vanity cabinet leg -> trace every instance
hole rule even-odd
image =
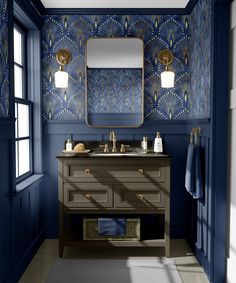
[[[165,253],[166,257],[170,257],[170,243],[168,240],[165,245]]]
[[[60,243],[59,241],[59,257],[62,258],[63,257],[64,247],[63,243]]]
[[[64,218],[62,205],[60,205],[59,208],[59,257],[63,257],[64,245]]]

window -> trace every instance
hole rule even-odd
[[[19,23],[15,23],[14,28],[14,85],[15,107],[15,115],[16,119],[15,126],[15,136],[16,158],[16,173],[17,183],[32,174],[33,170],[32,165],[32,131],[31,127],[32,123],[32,102],[28,100],[27,89],[27,62],[26,58],[27,56],[26,41],[27,31]]]

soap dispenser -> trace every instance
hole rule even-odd
[[[163,148],[162,139],[160,136],[160,134],[161,133],[157,132],[156,137],[154,143],[154,152],[158,153],[162,153],[163,152]]]

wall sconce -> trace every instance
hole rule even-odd
[[[59,69],[55,74],[55,87],[58,88],[67,88],[68,86],[68,81],[69,77],[68,73],[64,71],[64,65],[66,65],[71,62],[72,58],[72,55],[70,51],[66,49],[61,49],[57,52],[56,56],[56,59],[57,61],[60,65]]]
[[[164,49],[159,52],[158,57],[159,62],[165,65],[165,71],[161,73],[161,87],[164,88],[170,88],[174,87],[174,85],[175,73],[169,70],[168,71],[168,67],[173,61],[174,57],[172,52],[168,49]]]

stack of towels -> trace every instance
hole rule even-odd
[[[203,198],[203,189],[202,178],[201,169],[200,150],[199,145],[193,144],[189,144],[187,156],[186,172],[185,177],[185,186],[187,191],[191,194],[194,199],[199,199]]]
[[[99,235],[108,236],[125,236],[126,232],[126,219],[122,218],[99,218],[98,221],[98,233]]]

